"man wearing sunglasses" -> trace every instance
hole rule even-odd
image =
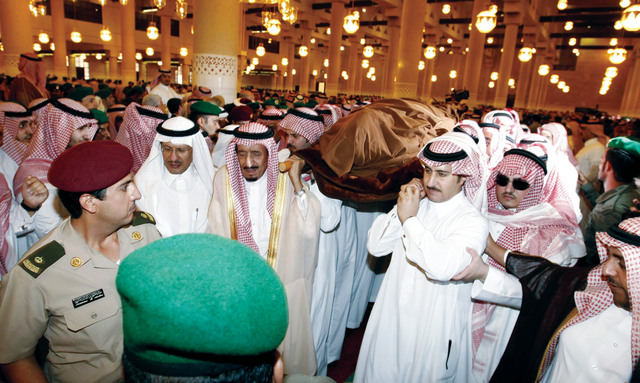
[[[507,151],[490,176],[487,183],[488,195],[488,217],[490,224],[490,235],[500,246],[513,251],[519,251],[546,258],[555,263],[565,266],[572,266],[584,253],[584,247],[575,224],[569,222],[546,197],[543,189],[545,175],[547,171],[546,163],[531,151],[517,148]],[[474,299],[472,320],[473,356],[472,376],[469,381],[487,381],[495,369],[506,347],[510,334],[517,319],[521,292],[517,279],[513,277],[504,278],[505,270],[499,264],[489,259],[490,275],[484,283],[476,281],[471,295]],[[495,302],[496,298],[492,298],[498,291],[502,294],[499,306],[485,301]]]
[[[390,264],[383,281],[367,326],[359,356],[354,382],[411,382],[466,381],[469,357],[469,328],[471,284],[449,281],[470,263],[466,248],[483,248],[482,235],[488,235],[488,223],[481,213],[486,207],[484,167],[480,161],[480,149],[467,133],[451,132],[430,140],[418,156],[424,167],[423,180],[415,179],[401,187],[397,205],[388,214],[379,216],[370,228],[367,246],[372,256],[383,256],[393,252]]]

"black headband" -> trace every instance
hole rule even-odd
[[[279,116],[273,115],[262,115],[258,117],[260,118],[259,119],[270,121],[274,121],[281,120],[284,118],[284,115],[277,115]]]
[[[540,166],[543,170],[545,175],[547,174],[547,170],[545,162],[542,159],[531,152],[526,150],[516,148],[508,151],[504,153],[504,158],[508,155],[515,154],[523,156],[530,159]]]
[[[162,126],[166,120],[159,124],[156,128],[157,133],[165,136],[174,137],[183,137],[190,136],[196,134],[200,129],[194,123],[192,127],[186,130],[180,131],[166,129]]]
[[[204,88],[200,86],[199,88],[198,86],[199,91],[202,93],[206,94],[210,94],[213,92],[210,90],[206,91],[202,89]]]
[[[165,74],[170,74],[171,72],[171,70],[165,70],[159,69],[159,72]]]
[[[487,123],[483,122],[478,124],[480,125],[478,126],[483,127],[487,127],[491,128],[500,129],[500,126],[496,124],[492,123]]]
[[[91,112],[85,112],[77,110],[66,105],[57,100],[50,100],[51,104],[55,107],[69,114],[82,118],[95,120],[95,118]]]
[[[423,150],[423,155],[428,159],[433,161],[446,163],[447,162],[451,162],[458,161],[464,159],[468,157],[467,153],[463,150],[457,152],[451,153],[437,153],[433,152],[430,148],[433,143],[428,143]]]
[[[459,126],[455,126],[453,129],[453,131],[463,133],[467,135],[473,139],[476,144],[480,143],[479,142],[479,138],[477,138],[472,135],[464,130],[460,127]]]
[[[291,109],[288,113],[298,117],[314,121],[324,122],[324,119],[320,116],[318,116],[310,115],[299,110],[295,109]]]
[[[321,109],[316,109],[318,110],[314,110],[320,115],[330,115],[332,114],[331,110]]]
[[[510,143],[514,143],[515,145],[515,140],[514,138],[510,136],[506,136],[506,138],[505,136],[506,140],[510,142]]]
[[[43,60],[39,57],[35,58],[34,57],[30,57],[24,54],[21,54],[20,57],[22,57],[28,60],[33,61],[39,62]]]
[[[640,247],[640,236],[627,232],[623,230],[616,226],[612,226],[607,232],[610,236],[616,239],[634,246]]]
[[[33,114],[28,110],[27,110],[23,112],[7,111],[4,112],[5,117],[14,118],[26,118],[31,116]]]
[[[512,120],[514,120],[514,116],[506,112],[498,112],[494,114],[490,117],[503,116],[508,117]]]
[[[274,134],[271,128],[264,132],[260,133],[241,132],[238,127],[232,131],[221,129],[217,130],[217,132],[221,133],[234,135],[235,137],[243,139],[261,140],[264,139],[272,138]]]
[[[107,109],[106,113],[121,112],[125,111],[126,107],[114,107]]]
[[[139,114],[154,118],[163,120],[167,120],[168,116],[162,113],[153,111],[142,107],[136,106],[136,108]]]
[[[50,101],[52,100],[48,99],[44,101],[27,109],[29,111],[32,113],[46,106],[50,103]]]

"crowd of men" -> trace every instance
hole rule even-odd
[[[172,71],[163,69],[153,83],[127,89],[114,82],[43,84],[25,68],[38,64],[37,57],[23,54],[21,71],[0,103],[0,127],[4,137],[0,149],[0,221],[4,234],[0,240],[0,366],[7,381],[113,382],[118,381],[280,381],[281,377],[326,381],[327,365],[339,359],[346,329],[360,327],[368,304],[375,301],[360,349],[354,382],[504,382],[628,381],[634,374],[640,353],[640,224],[636,178],[640,176],[640,142],[636,122],[599,113],[522,112],[485,107],[448,109],[459,118],[453,129],[430,140],[417,154],[424,176],[406,181],[392,207],[337,199],[322,193],[313,172],[296,152],[311,148],[332,128],[377,99],[246,89],[230,104],[204,86],[195,86],[187,93],[171,84]],[[384,258],[387,269],[377,267]]]

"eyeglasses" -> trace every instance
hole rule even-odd
[[[530,186],[529,182],[526,181],[520,178],[515,179],[511,180],[506,176],[502,174],[498,174],[496,177],[496,184],[503,187],[508,185],[511,181],[514,189],[522,191],[528,189]]]

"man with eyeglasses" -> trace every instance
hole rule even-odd
[[[502,161],[497,164],[487,182],[488,198],[488,214],[490,235],[500,247],[514,251],[518,251],[542,257],[562,266],[571,266],[585,253],[575,225],[570,222],[546,199],[543,188],[547,167],[545,161],[529,150],[517,148],[505,152]],[[491,259],[487,259],[490,269],[487,280],[474,282],[472,293],[474,299],[472,313],[472,367],[468,381],[486,382],[495,369],[506,347],[510,335],[518,316],[521,297],[520,285],[515,277],[506,276],[504,268]],[[496,301],[500,304],[487,303]]]
[[[212,194],[214,170],[207,144],[197,125],[189,119],[177,116],[169,119],[159,124],[156,129],[157,133],[154,139],[149,156],[135,176],[135,182],[143,197],[135,202],[139,210],[148,212],[156,218],[158,231],[165,237],[183,233],[204,233],[208,227],[207,214]]]

